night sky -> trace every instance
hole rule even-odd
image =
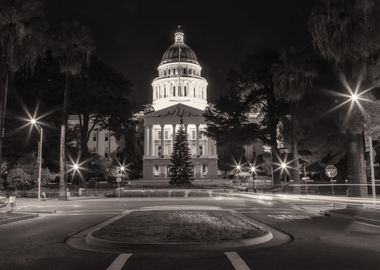
[[[156,69],[164,52],[173,42],[173,34],[179,24],[185,33],[185,41],[195,52],[203,68],[203,76],[209,81],[208,94],[209,100],[213,100],[228,88],[226,81],[227,72],[231,68],[237,69],[248,54],[256,52],[259,48],[272,48],[277,50],[291,46],[303,46],[311,43],[306,24],[313,1],[306,0],[264,0],[260,1],[254,0],[212,1],[184,0],[157,1],[133,0],[44,0],[46,17],[53,29],[63,21],[69,21],[76,20],[88,26],[95,40],[97,49],[96,53],[99,58],[126,76],[134,85],[134,98],[138,106],[151,102],[151,81],[157,76]]]

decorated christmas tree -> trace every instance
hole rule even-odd
[[[191,158],[190,151],[188,145],[187,134],[184,128],[183,121],[181,117],[180,127],[178,131],[175,136],[174,147],[171,157],[170,174],[170,184],[177,185],[185,185],[190,184],[193,179],[193,166],[190,160]]]

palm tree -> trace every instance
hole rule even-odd
[[[378,34],[378,25],[375,24],[376,19],[373,15],[374,7],[377,3],[373,0],[359,1],[329,0],[324,0],[313,7],[309,23],[309,30],[312,36],[314,47],[323,57],[332,63],[338,74],[347,79],[348,84],[353,85],[359,80],[363,80],[363,84],[369,81],[367,71],[370,67],[372,60],[380,48]],[[348,179],[350,183],[356,183],[367,184],[364,154],[364,149],[363,118],[353,116],[350,120],[349,124],[346,128],[349,136],[348,151]],[[368,193],[367,187],[363,186],[359,189],[350,187],[353,195],[366,196]]]
[[[53,55],[59,62],[61,72],[65,75],[65,84],[63,105],[62,112],[61,132],[60,139],[60,172],[59,195],[59,199],[67,199],[66,190],[66,170],[65,166],[66,156],[66,134],[68,115],[67,110],[69,102],[69,95],[72,78],[81,74],[83,67],[89,64],[91,56],[94,50],[94,42],[87,28],[77,22],[73,22],[72,24],[63,24],[61,33],[55,37],[53,44]]]
[[[4,86],[1,90],[0,103],[0,164],[2,160],[2,148],[4,133],[5,118],[7,110],[7,101],[10,89],[13,84],[13,74],[23,68],[32,71],[38,60],[45,52],[47,42],[46,41],[47,24],[44,20],[44,15],[42,9],[42,3],[35,0],[0,0],[0,54],[1,68],[0,72],[4,79]]]
[[[292,177],[295,184],[299,185],[300,183],[299,161],[298,146],[297,134],[296,134],[298,106],[305,96],[313,87],[313,81],[316,76],[315,70],[311,63],[310,57],[306,54],[298,52],[293,48],[285,51],[280,55],[279,63],[274,65],[272,70],[273,76],[273,87],[276,98],[280,100],[281,99],[290,104],[291,122],[291,143],[293,160]],[[296,186],[295,191],[299,191],[300,190],[299,186]]]

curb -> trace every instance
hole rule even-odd
[[[372,219],[356,216],[355,217],[348,215],[330,212],[328,211],[321,211],[321,214],[325,216],[338,218],[343,219],[360,222],[363,223],[370,225],[376,226],[380,227],[380,220]]]
[[[123,217],[130,213],[136,210],[130,210],[124,212],[120,215],[110,219],[96,226],[88,231],[85,238],[85,243],[91,246],[108,249],[148,250],[218,250],[222,249],[225,250],[233,248],[239,248],[249,246],[254,246],[266,243],[273,239],[273,234],[268,229],[265,235],[253,238],[237,240],[224,241],[220,241],[201,243],[169,243],[148,243],[142,244],[136,243],[120,242],[109,240],[101,239],[94,236],[93,237],[93,233],[105,226],[106,226]],[[257,221],[254,221],[255,225],[260,228],[263,229],[264,226],[259,225]]]
[[[0,225],[6,224],[18,221],[30,219],[35,218],[39,216],[38,214],[25,214],[27,215],[11,218],[3,220],[0,220]]]

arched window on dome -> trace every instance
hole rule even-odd
[[[184,86],[184,96],[187,96],[187,86]]]
[[[173,95],[175,98],[176,94],[176,88],[177,87],[173,86]]]
[[[182,87],[180,86],[178,86],[178,96],[182,96]]]
[[[196,91],[195,87],[194,86],[193,92],[193,96],[195,99],[196,95],[196,93],[195,95]]]
[[[164,76],[168,75],[167,74],[166,70],[164,70]]]
[[[164,98],[168,97],[167,96],[166,90],[166,86],[164,86]]]
[[[187,68],[184,68],[183,73],[184,71],[184,75],[187,75]]]

